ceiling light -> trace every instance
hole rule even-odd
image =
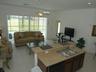
[[[92,5],[91,1],[90,3],[89,1],[88,5]]]
[[[38,14],[39,16],[43,16],[43,13],[39,12]]]
[[[43,11],[44,14],[50,14],[50,12],[48,11]]]

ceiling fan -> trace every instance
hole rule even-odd
[[[89,0],[88,5],[88,7],[92,7],[92,8],[96,7],[96,0]]]
[[[43,9],[35,7],[31,7],[37,10],[37,12],[35,12],[39,15],[37,16],[49,15],[50,13],[50,11]],[[22,4],[25,6],[31,6],[33,4],[27,3]]]
[[[37,12],[38,16],[50,15],[49,14],[51,13],[49,11],[41,10],[43,11],[39,11]]]

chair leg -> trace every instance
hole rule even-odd
[[[9,63],[10,59],[6,59],[6,60],[5,64],[8,69],[10,69]]]

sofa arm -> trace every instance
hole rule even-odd
[[[18,32],[15,32],[14,35],[14,41],[18,41],[16,40],[20,39],[20,36]]]
[[[1,45],[3,53],[3,55],[6,57],[4,58],[11,59],[12,55],[12,50],[13,52],[12,47],[11,41],[10,43],[7,39],[6,41],[6,38],[2,38],[2,42],[1,40],[2,46]]]

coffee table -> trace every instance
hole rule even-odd
[[[40,47],[40,45],[41,45],[45,42],[41,41],[33,41],[35,42],[30,42],[26,43],[26,45],[29,50],[29,54],[32,54],[32,48],[36,47]]]
[[[29,54],[31,54],[32,53],[31,48],[34,47],[34,43],[32,42],[28,42],[26,45],[29,50]]]

